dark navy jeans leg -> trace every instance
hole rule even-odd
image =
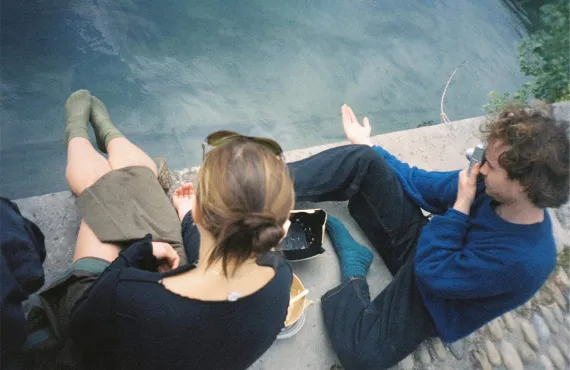
[[[406,194],[402,186],[391,168],[380,155],[369,146],[359,145],[348,145],[327,150],[303,160],[289,164],[294,180],[297,200],[314,202],[329,201],[348,201],[349,212],[363,230],[371,242],[381,255],[392,274],[396,274],[399,268],[404,264],[412,250],[419,231],[425,223],[425,218],[419,208]]]
[[[370,303],[368,282],[363,278],[354,278],[327,292],[322,298],[322,307],[326,328],[334,350],[344,368],[348,370],[380,370],[390,368],[412,353],[423,340],[436,335],[435,326],[432,319],[424,305],[416,284],[412,258],[399,271],[392,282]]]

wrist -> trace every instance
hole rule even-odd
[[[180,221],[184,221],[183,220],[187,213],[191,210],[191,205],[181,205],[177,210],[177,211]]]
[[[363,145],[367,145],[371,147],[373,146],[372,142],[371,142],[370,138],[364,138],[360,140],[359,139],[359,144]]]
[[[463,199],[457,199],[453,207],[455,210],[463,213],[469,215],[472,202],[471,200]]]
[[[370,139],[360,139],[352,142],[353,144],[362,145],[366,145],[372,147],[373,145]]]

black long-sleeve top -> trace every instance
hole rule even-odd
[[[82,352],[85,367],[101,369],[217,369],[246,369],[269,348],[282,328],[286,317],[292,279],[291,268],[281,255],[271,253],[259,259],[257,264],[274,267],[275,277],[258,291],[235,301],[202,301],[181,296],[166,289],[160,282],[163,278],[191,270],[193,266],[188,265],[167,273],[154,272],[157,262],[152,253],[152,238],[148,235],[143,239],[134,243],[122,252],[74,306],[70,320],[70,335]],[[192,236],[188,229],[191,221],[185,219],[183,223],[183,235],[185,243]]]

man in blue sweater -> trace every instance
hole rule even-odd
[[[394,365],[411,353],[426,337],[439,336],[444,342],[453,342],[469,334],[491,320],[524,303],[536,293],[554,268],[556,261],[556,248],[546,207],[559,207],[569,198],[569,142],[567,136],[567,123],[556,122],[540,114],[517,110],[505,112],[483,128],[488,145],[484,165],[475,165],[470,176],[467,170],[447,172],[428,172],[405,164],[380,147],[372,146],[370,139],[370,125],[366,117],[361,126],[351,109],[346,105],[342,107],[343,126],[348,138],[354,145],[334,148],[290,165],[294,174],[296,195],[299,201],[348,201],[349,211],[377,250],[394,276],[393,281],[371,302],[366,275],[373,258],[371,251],[354,241],[341,223],[331,216],[326,227],[341,263],[342,284],[323,295],[322,306],[326,326],[335,352],[346,369],[385,369]],[[434,215],[429,222],[420,209],[430,212]]]

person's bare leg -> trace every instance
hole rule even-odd
[[[81,137],[75,137],[69,142],[68,151],[68,162],[66,172],[67,181],[73,193],[79,196],[84,190],[92,185],[104,175],[112,170],[107,160],[99,153],[94,148],[89,140]],[[84,220],[82,220],[79,231],[75,248],[73,260],[74,262],[81,258],[88,257],[97,257],[111,262],[117,258],[121,248],[115,244],[105,243],[101,242]]]
[[[71,95],[66,104],[65,111],[66,120],[64,140],[68,148],[66,175],[68,183],[73,193],[79,196],[84,190],[92,185],[104,175],[111,171],[111,167],[105,158],[95,150],[89,139],[88,132],[88,122],[91,111],[91,94],[86,90],[79,90]],[[118,245],[102,243],[87,224],[82,220],[75,249],[73,261],[86,257],[97,257],[109,261],[116,259],[120,250]]]
[[[73,258],[73,262],[86,257],[96,257],[111,262],[117,258],[122,249],[117,244],[105,243],[101,242],[84,220],[82,220],[79,231],[76,245]]]
[[[107,147],[109,155],[108,160],[113,170],[130,166],[145,166],[149,168],[157,175],[157,167],[155,162],[143,151],[124,137],[119,137],[110,141]]]
[[[93,148],[92,144],[88,139],[81,137],[75,137],[70,140],[68,147],[68,155],[66,173],[66,179],[73,193],[78,196],[87,188],[92,185],[104,175],[112,170],[107,160]]]

